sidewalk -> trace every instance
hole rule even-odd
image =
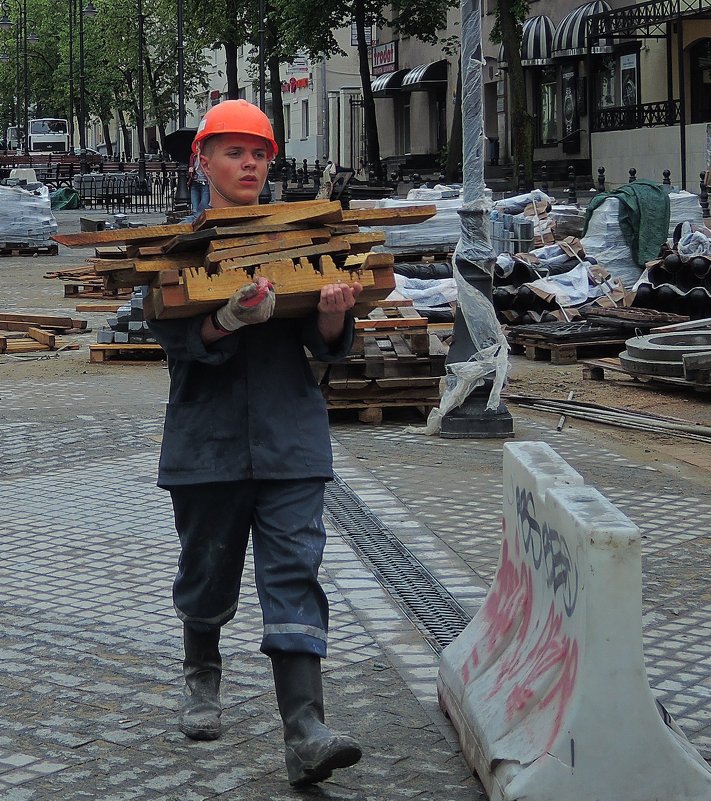
[[[401,422],[371,428],[340,416],[332,427],[337,482],[329,486],[327,506],[328,543],[322,577],[332,606],[329,658],[324,664],[327,716],[334,727],[353,733],[365,746],[362,762],[309,792],[296,793],[286,784],[280,729],[268,661],[258,650],[262,623],[252,582],[246,583],[238,617],[225,631],[224,737],[213,743],[188,742],[177,730],[175,719],[181,696],[181,631],[171,605],[170,589],[178,553],[168,494],[154,487],[168,372],[159,364],[88,364],[89,334],[77,338],[83,349],[43,361],[0,360],[0,528],[2,532],[0,650],[0,796],[8,801],[130,801],[281,800],[302,796],[326,799],[456,801],[485,798],[460,755],[456,737],[436,706],[437,653],[479,607],[496,568],[501,516],[501,441],[444,440],[404,433]],[[708,474],[608,437],[601,430],[570,425],[561,433],[555,432],[556,419],[532,416],[513,406],[517,439],[544,439],[627,514],[643,531],[645,655],[651,687],[705,758],[711,757],[711,597],[707,581],[711,503]],[[73,311],[58,282],[41,279],[45,271],[81,262],[91,252],[62,250],[56,259],[0,259],[2,309]],[[77,230],[79,212],[64,213],[61,230]],[[87,315],[94,329],[102,323],[102,314]]]

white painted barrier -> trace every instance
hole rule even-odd
[[[711,770],[654,699],[647,680],[642,649],[640,536],[638,528],[543,442],[523,442],[504,445],[504,497],[503,538],[497,573],[482,608],[464,631],[442,654],[438,680],[439,703],[458,731],[464,755],[495,801],[711,801]]]

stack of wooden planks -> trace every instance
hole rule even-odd
[[[385,242],[382,231],[361,231],[359,226],[377,227],[422,222],[437,213],[434,205],[392,209],[343,210],[338,202],[318,200],[205,210],[192,225],[186,224],[91,232],[53,236],[60,243],[74,248],[94,244],[126,244],[119,258],[95,259],[92,268],[101,276],[108,291],[148,284],[151,288],[144,305],[146,319],[163,319],[191,316],[209,311],[225,303],[235,290],[262,276],[273,282],[276,294],[275,317],[301,316],[316,307],[322,286],[337,281],[359,281],[364,287],[356,314],[366,314],[377,300],[385,298],[395,286],[392,254],[372,252],[372,248]]]
[[[447,349],[435,334],[429,333],[427,322],[409,303],[383,301],[367,317],[356,320],[356,336],[351,355],[333,365],[311,362],[329,409],[358,409],[361,419],[368,422],[381,422],[383,408],[404,407],[415,407],[426,413],[439,403],[439,382],[445,371],[444,363]]]
[[[64,297],[96,298],[103,299],[130,295],[130,289],[107,290],[104,279],[95,269],[93,263],[63,269],[48,271],[43,277],[49,279],[58,279],[64,281]],[[98,261],[100,256],[93,260]]]
[[[73,349],[79,346],[74,344],[64,343],[59,339],[59,334],[78,333],[86,331],[87,321],[58,316],[18,313],[0,312],[0,354],[12,354],[42,351],[51,351],[59,349]]]

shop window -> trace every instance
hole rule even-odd
[[[610,57],[602,60],[595,74],[595,106],[597,110],[618,106],[616,99],[617,73],[617,64],[614,57]]]
[[[301,138],[306,140],[309,136],[309,101],[306,99],[301,101]]]
[[[291,106],[287,104],[283,105],[284,122],[285,140],[288,141],[290,140],[292,135],[291,130]]]
[[[555,145],[558,140],[558,110],[557,106],[558,82],[556,68],[543,68],[539,73],[538,91],[537,130],[538,146],[545,146]]]
[[[704,39],[692,46],[689,50],[690,77],[691,123],[711,122],[711,39]]]
[[[627,107],[636,106],[639,102],[638,79],[637,56],[636,52],[620,56],[620,93],[621,105]]]

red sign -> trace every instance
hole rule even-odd
[[[281,87],[282,93],[295,93],[297,90],[302,89],[309,88],[310,82],[308,78],[298,78],[292,77],[289,81],[282,82]]]
[[[395,40],[390,42],[376,45],[372,47],[372,74],[375,76],[396,71],[397,65],[397,48]]]

